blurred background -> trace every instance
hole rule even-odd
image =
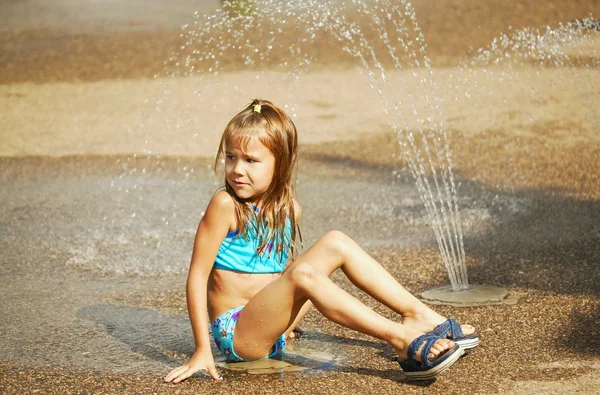
[[[0,0],[0,84],[24,82],[71,81],[92,81],[115,78],[149,78],[164,71],[164,63],[183,42],[182,25],[193,23],[195,12],[201,15],[213,13],[222,4],[211,0],[55,0]],[[549,0],[545,1],[513,0],[413,0],[412,4],[416,11],[417,21],[423,31],[433,66],[453,66],[472,49],[487,46],[493,38],[510,29],[552,27],[591,15],[600,16],[600,0]],[[317,60],[324,64],[342,66],[347,58],[341,53],[332,53],[329,49],[332,43],[317,41],[310,45]],[[245,66],[235,59],[230,59],[227,68],[238,69]],[[281,35],[293,35],[297,26],[289,26]]]

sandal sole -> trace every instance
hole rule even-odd
[[[471,349],[477,347],[479,343],[479,338],[478,337],[474,338],[469,338],[453,341],[465,350]]]
[[[407,379],[415,381],[419,381],[430,380],[448,368],[453,364],[463,355],[465,351],[462,347],[458,347],[458,349],[437,365],[426,371],[410,372],[403,372]]]

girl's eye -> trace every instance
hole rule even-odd
[[[256,161],[256,160],[249,158],[247,160],[248,163],[255,163]]]
[[[235,157],[230,155],[229,155],[225,157],[227,158],[225,159],[230,160],[235,160]]]

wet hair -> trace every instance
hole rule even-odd
[[[247,237],[247,224],[256,224],[259,243],[258,254],[262,253],[267,245],[272,245],[276,247],[275,251],[281,251],[289,248],[290,257],[295,257],[297,250],[295,241],[297,232],[297,220],[294,208],[294,176],[297,160],[298,143],[296,127],[288,115],[280,108],[267,100],[255,99],[229,122],[225,129],[220,142],[214,165],[215,171],[225,154],[226,146],[236,146],[244,152],[251,139],[257,138],[275,156],[274,171],[271,183],[266,191],[255,197],[260,203],[260,212],[256,212],[250,202],[239,198],[225,179],[225,190],[234,198],[236,223],[241,237]],[[291,240],[285,240],[285,226],[287,217],[290,221],[292,229]],[[256,218],[256,222],[250,220]]]

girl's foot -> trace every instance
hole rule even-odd
[[[438,357],[454,347],[456,345],[453,341],[446,339],[438,339],[431,348],[429,353],[428,358],[432,362]],[[416,339],[420,336],[425,334],[425,333],[417,331],[411,329],[407,329],[407,333],[409,340],[405,341],[404,347],[400,348],[394,348],[400,360],[408,360],[408,348],[412,341]],[[418,350],[415,354],[415,358],[417,361],[421,361],[421,353],[422,349],[425,345],[424,341],[417,350]]]
[[[445,322],[448,319],[434,311],[426,307],[422,311],[414,313],[405,313],[403,316],[402,323],[408,327],[424,333],[428,333],[434,330],[439,325]],[[460,325],[461,330],[465,336],[470,336],[475,334],[475,328],[470,325]]]
[[[453,364],[464,354],[464,350],[459,345],[445,339],[441,339],[436,335],[432,333],[428,333],[419,336],[411,342],[406,353],[407,359],[398,358],[398,362],[407,379],[412,380],[430,380],[448,368]],[[433,358],[434,350],[439,351],[439,346],[449,346],[454,344],[452,347]],[[421,353],[428,354],[421,356]]]
[[[300,326],[296,326],[288,336],[287,339],[288,341],[292,341],[299,340],[304,334],[304,330]]]

